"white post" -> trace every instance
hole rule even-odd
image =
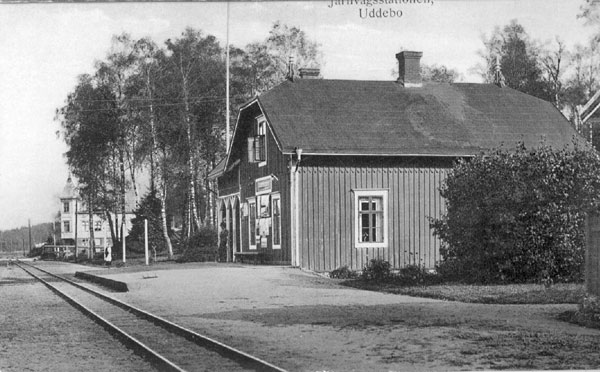
[[[122,241],[122,262],[125,263],[126,261],[126,245],[125,232],[126,226],[127,225],[123,224],[121,235]]]
[[[149,261],[148,242],[148,221],[146,218],[144,221],[144,232],[145,252],[145,261],[147,267],[149,265]]]
[[[229,22],[230,16],[229,11],[230,5],[228,0],[227,3],[227,21],[226,44],[226,147],[225,151],[228,152],[230,144],[230,104],[230,79],[229,66],[230,62],[229,29]]]

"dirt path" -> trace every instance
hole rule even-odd
[[[412,370],[543,369],[600,368],[600,331],[580,327],[555,319],[562,312],[575,309],[576,305],[488,305],[441,301],[365,291],[341,286],[335,281],[289,267],[221,266],[190,266],[185,269],[109,274],[113,278],[128,282],[131,292],[117,295],[128,301],[272,362],[292,371],[399,371]]]

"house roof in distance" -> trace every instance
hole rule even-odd
[[[286,81],[258,97],[258,101],[265,114],[284,153],[291,153],[296,148],[302,148],[304,154],[343,155],[397,155],[462,156],[474,154],[501,145],[511,146],[520,141],[530,148],[543,143],[560,148],[573,144],[573,140],[583,141],[562,114],[550,103],[512,89],[491,84],[457,83],[425,83],[419,87],[406,87],[394,81],[372,81],[305,79],[297,79],[293,81]]]

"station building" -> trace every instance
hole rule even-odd
[[[390,262],[394,268],[417,265],[431,269],[440,259],[440,241],[433,235],[428,219],[440,217],[446,209],[439,190],[454,162],[459,158],[474,156],[482,151],[503,145],[510,148],[520,141],[530,148],[543,143],[560,149],[581,139],[566,118],[550,103],[504,86],[500,78],[496,84],[453,83],[423,83],[420,74],[421,51],[397,53],[399,75],[396,81],[329,80],[320,78],[318,69],[300,69],[300,77],[290,76],[286,81],[242,106],[225,159],[210,174],[218,183],[219,223],[224,222],[229,235],[229,259],[236,260],[252,257],[264,262],[287,264],[315,271],[330,271],[343,266],[360,270],[370,259],[381,258]]]

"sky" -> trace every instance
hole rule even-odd
[[[213,35],[225,45],[227,34],[227,6],[226,2],[60,3],[9,3],[0,1],[0,231],[38,223],[51,222],[59,209],[59,197],[69,174],[64,155],[67,149],[63,139],[56,135],[61,126],[55,118],[55,111],[64,104],[67,96],[75,87],[77,75],[94,72],[94,62],[105,58],[110,46],[112,36],[126,32],[137,38],[149,36],[158,43],[179,37],[187,26]],[[420,0],[422,4],[379,4],[373,5],[339,4],[340,0],[329,1],[241,1],[229,3],[229,42],[241,48],[251,42],[264,40],[275,21],[303,29],[309,38],[319,43],[324,56],[321,74],[326,79],[393,80],[392,71],[396,66],[395,54],[403,50],[423,51],[422,63],[444,65],[458,71],[465,82],[481,82],[473,68],[482,61],[478,53],[483,47],[482,36],[491,34],[495,26],[503,26],[516,19],[534,39],[551,42],[557,35],[570,48],[577,44],[586,44],[595,30],[576,17],[584,0]],[[380,9],[386,11],[392,10],[401,17],[376,18],[363,17],[367,12]]]

